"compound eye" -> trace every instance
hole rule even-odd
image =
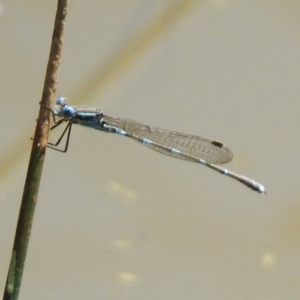
[[[67,98],[63,97],[59,97],[56,102],[57,105],[61,106],[65,106],[67,103]]]
[[[73,117],[75,113],[75,111],[73,107],[69,106],[64,106],[63,111],[63,113],[64,117],[69,118]]]

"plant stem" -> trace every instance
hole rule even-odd
[[[61,52],[66,14],[67,14],[68,0],[58,0],[57,10],[50,52],[44,85],[40,109],[35,132],[29,164],[24,189],[22,200],[15,236],[12,254],[3,299],[8,300],[14,300],[18,299],[21,284],[25,261],[34,214],[45,155],[49,132],[50,116],[50,111],[48,107],[51,107],[56,90],[61,56]]]

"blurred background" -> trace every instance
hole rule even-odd
[[[178,160],[156,153],[127,138],[74,126],[68,152],[64,154],[48,149],[46,157],[19,299],[205,299],[258,300],[300,299],[300,242],[299,161],[300,29],[300,2],[293,0],[222,0],[80,1],[72,0],[68,12],[57,96],[66,96],[71,104],[98,107],[113,116],[121,116],[155,126],[207,137],[222,141],[232,149],[235,158],[225,167],[254,179],[266,186],[267,196],[252,191],[241,184],[195,163]],[[56,11],[56,1],[6,1],[0,1],[1,50],[0,91],[1,106],[0,181],[0,255],[0,282],[3,291],[7,274],[30,152],[42,91]]]

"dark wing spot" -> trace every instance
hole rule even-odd
[[[219,142],[214,140],[214,141],[211,142],[212,144],[220,148],[221,148],[225,145],[223,143]]]

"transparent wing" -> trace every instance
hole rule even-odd
[[[195,161],[195,158],[202,159],[209,163],[222,164],[231,161],[233,157],[231,150],[225,145],[220,142],[202,137],[191,135],[154,127],[133,121],[125,119],[116,118],[105,115],[104,120],[107,124],[122,130],[126,132],[131,137],[142,143],[148,147],[163,154],[189,161]],[[142,139],[147,139],[155,143],[145,143]],[[170,151],[171,148],[180,151]],[[156,146],[160,145],[164,147]]]

